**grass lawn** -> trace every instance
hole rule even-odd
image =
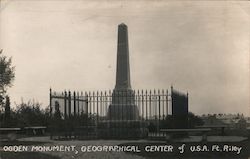
[[[0,157],[2,159],[61,159],[58,157],[54,156],[38,152],[1,152]]]

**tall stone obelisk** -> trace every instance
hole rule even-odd
[[[117,54],[117,58],[116,79],[116,84],[112,94],[112,103],[109,107],[108,114],[108,118],[112,120],[137,120],[139,117],[139,112],[138,108],[135,104],[135,97],[134,93],[131,88],[130,77],[129,53],[128,38],[128,31],[127,26],[123,23],[118,26],[118,39]]]
[[[130,77],[130,73],[129,56],[129,52],[128,39],[128,35],[127,26],[123,23],[118,26],[118,34],[117,59],[116,77],[116,81],[115,90],[124,90],[131,89]]]

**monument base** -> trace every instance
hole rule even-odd
[[[148,135],[148,130],[147,125],[149,124],[145,121],[135,120],[106,120],[108,121],[103,121],[98,123],[98,137],[105,139],[137,139],[146,138]]]
[[[108,114],[107,116],[109,120],[138,120],[139,118],[139,111],[137,106],[132,104],[129,105],[125,104],[111,104],[108,109]]]

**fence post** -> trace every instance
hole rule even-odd
[[[111,90],[109,90],[108,95],[108,100],[110,101],[111,105],[113,104],[112,101],[113,103],[112,98]],[[113,109],[109,109],[109,105],[108,107],[109,111],[109,117],[108,117],[110,122],[111,119],[112,121],[111,117],[112,111],[111,110]]]
[[[71,115],[71,92],[69,90],[68,97],[68,116],[70,119]]]
[[[164,110],[165,112],[164,107],[164,90],[162,88],[162,95],[161,93],[162,99],[162,120],[164,120],[165,115]]]
[[[160,109],[161,105],[161,99],[160,90],[158,90],[158,97],[159,95],[158,104],[159,104],[158,111],[158,116],[159,114],[158,121],[158,135],[160,131],[160,127],[161,113],[161,107]]]
[[[168,116],[168,101],[169,103],[168,96],[168,90],[166,90],[166,116]]]
[[[96,100],[97,112],[97,124],[98,126],[99,116],[99,107],[98,109],[99,105],[98,103],[99,103],[98,99],[99,93],[97,90]]]
[[[74,90],[73,94],[73,98],[74,108],[74,113],[73,113],[75,118],[76,114],[76,94]]]
[[[152,97],[151,90],[149,92],[149,120],[151,118],[152,114],[151,112],[152,108],[150,107],[152,107],[151,103],[152,105],[151,100],[152,100],[151,97]]]
[[[81,93],[80,97],[81,101],[81,115],[82,115],[84,111],[83,104],[83,100],[85,100],[87,99],[84,99],[82,90]]]
[[[50,113],[50,117],[52,117],[52,89],[50,87],[50,89],[49,92],[50,90],[49,99],[50,97],[49,101],[49,105]]]
[[[189,116],[188,118],[188,112],[189,108],[187,107],[189,107],[188,103],[188,99],[189,93],[187,91],[186,98],[187,102],[186,103],[187,108],[186,117],[186,122],[188,129],[190,127],[189,124],[189,119],[188,121]]]
[[[87,92],[85,92],[86,100],[86,114],[88,118],[88,96]]]
[[[107,92],[105,90],[104,95],[104,110],[106,110],[106,118],[108,118],[108,103]]]
[[[80,99],[79,92],[77,92],[77,114],[79,117],[79,114],[80,110],[79,112],[80,106]]]
[[[146,99],[145,97],[146,105],[146,120],[148,120],[148,103],[147,98],[148,94],[147,96],[147,89],[146,92],[146,96],[145,94]]]
[[[189,93],[187,91],[186,97],[187,101],[186,105],[187,103],[187,107],[188,107],[188,101]],[[186,112],[187,114],[189,113],[187,112]],[[189,109],[187,109],[187,110],[188,110]]]
[[[94,115],[96,111],[95,108],[95,92],[93,90],[92,95],[92,107],[91,105],[92,109],[92,114]],[[93,115],[93,117],[94,117],[94,116]]]
[[[171,111],[173,117],[173,107],[174,103],[173,96],[173,86],[171,86],[171,95],[170,93],[171,101]]]
[[[144,95],[143,90],[141,91],[142,95],[141,103],[142,107],[142,120],[144,120]]]
[[[64,119],[68,118],[67,117],[67,92],[65,90],[64,95]]]
[[[50,119],[52,119],[52,104],[51,106],[52,102],[52,90],[50,87],[50,89],[49,92],[50,90],[49,99],[50,97],[49,102],[50,115]],[[50,139],[54,138],[53,137],[52,131],[54,131],[52,129],[54,128],[52,128],[50,131]]]
[[[88,99],[88,110],[91,118],[92,108],[92,104],[91,106],[92,99],[91,92],[89,90]]]
[[[135,100],[134,104],[136,104],[137,101],[136,96],[136,91],[134,90],[132,94],[133,98],[135,98]],[[132,110],[132,114],[133,116],[129,119],[135,119],[135,112],[133,108]],[[138,113],[139,113],[139,107],[138,109]],[[140,114],[138,114],[138,115],[139,115]]]
[[[101,90],[100,95],[100,117],[104,114],[103,111],[103,92]]]
[[[140,102],[139,104],[140,98],[140,92],[141,91],[137,90],[137,97],[136,104],[138,107],[138,116],[140,116],[140,111],[141,113],[142,116],[142,110]],[[134,114],[136,116],[135,114],[137,113],[135,111]],[[134,109],[133,108],[133,110],[134,110]],[[135,120],[135,117],[134,118]]]

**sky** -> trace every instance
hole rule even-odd
[[[115,85],[116,56],[117,44],[117,28],[120,23],[124,23],[128,26],[130,59],[131,84],[133,89],[170,89],[171,84],[178,90],[189,93],[189,110],[197,114],[218,113],[243,113],[249,116],[250,112],[249,58],[250,46],[250,1],[150,1],[146,0],[130,1],[124,0],[120,1],[106,0],[101,1],[73,0],[1,0],[0,17],[0,47],[5,55],[12,58],[16,76],[13,86],[7,90],[14,108],[16,104],[21,103],[21,99],[25,101],[34,100],[42,103],[45,108],[49,102],[49,87],[56,91],[73,90],[79,91],[108,90],[113,89]]]

